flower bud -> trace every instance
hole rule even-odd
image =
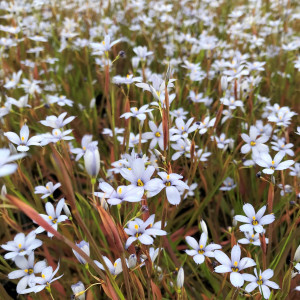
[[[84,155],[84,158],[85,168],[87,172],[91,177],[95,178],[98,174],[100,170],[100,156],[99,151],[96,145],[90,144],[92,145],[89,145]]]
[[[135,267],[137,262],[137,258],[135,254],[131,254],[129,257],[128,262],[128,266],[129,268],[133,268]]]
[[[69,217],[71,214],[71,213],[66,203],[65,203],[63,207],[63,210],[65,214]]]
[[[7,189],[5,185],[3,185],[1,191],[1,196],[4,197],[5,197],[7,193]]]
[[[294,256],[294,261],[299,262],[300,262],[300,245],[299,245],[296,250]]]
[[[181,267],[178,272],[177,279],[177,288],[181,289],[183,287],[184,281],[184,271],[182,267]]]
[[[208,235],[208,231],[207,226],[204,220],[201,220],[200,223],[201,228],[204,233],[206,233],[207,237]]]
[[[86,255],[90,256],[90,252],[89,243],[84,241],[84,240],[77,244],[76,242],[76,246],[80,248],[85,254],[86,252]],[[76,257],[81,264],[86,264],[85,258],[84,260],[76,251],[72,249],[73,252]]]
[[[227,90],[228,86],[228,81],[227,76],[222,76],[221,79],[221,88],[223,92]]]
[[[82,282],[80,280],[79,282],[73,285],[71,285],[71,288],[74,294],[75,298],[76,299],[81,300],[85,300],[85,294],[84,296],[85,292],[84,293],[85,289],[85,288]]]

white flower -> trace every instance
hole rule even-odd
[[[75,116],[68,117],[68,118],[64,120],[64,119],[67,114],[67,112],[64,112],[57,117],[53,115],[51,116],[47,116],[45,120],[40,121],[40,123],[44,125],[52,128],[57,129],[61,128],[75,119]]]
[[[0,177],[3,177],[9,175],[13,173],[17,170],[18,166],[16,163],[11,163],[12,161],[20,159],[27,155],[23,153],[11,155],[10,150],[8,149],[3,148],[1,149],[0,150]]]
[[[199,122],[200,124],[198,128],[199,130],[199,134],[201,134],[201,135],[207,132],[208,128],[213,127],[215,123],[216,119],[217,118],[214,118],[210,120],[209,116],[207,117],[205,117],[205,119],[203,121]]]
[[[250,132],[249,137],[247,134],[243,133],[241,135],[242,139],[246,142],[246,144],[242,146],[241,151],[243,154],[249,153],[248,152],[252,151],[257,155],[259,151],[260,152],[268,152],[269,150],[268,146],[263,143],[267,142],[269,139],[269,137],[265,135],[261,136],[262,137],[256,138],[258,137],[260,133],[256,127],[255,126],[251,126],[250,128]]]
[[[95,192],[94,194],[98,197],[103,198],[103,197],[108,199],[107,203],[111,205],[117,205],[123,202],[123,201],[132,202],[137,202],[141,201],[141,199],[144,193],[143,190],[133,186],[119,186],[115,191],[112,186],[105,182],[101,182],[98,187],[104,192]]]
[[[126,242],[125,246],[126,250],[133,242],[137,240],[141,243],[145,245],[152,245],[154,241],[152,237],[150,236],[154,236],[158,235],[160,236],[165,235],[168,233],[166,231],[156,228],[155,224],[154,223],[155,216],[153,213],[145,222],[139,218],[135,218],[135,220],[128,223],[128,228],[124,228],[125,232],[129,235],[129,237]]]
[[[20,78],[22,74],[22,70],[21,70],[16,73],[14,73],[12,74],[12,78],[6,82],[7,83],[3,86],[7,89],[10,89],[15,88],[18,84],[20,80]]]
[[[242,222],[247,224],[242,225],[239,227],[241,231],[245,232],[250,232],[254,229],[257,233],[261,233],[264,231],[263,226],[271,223],[274,222],[275,218],[274,214],[270,214],[263,216],[265,212],[267,206],[263,206],[256,214],[252,205],[248,203],[243,205],[243,209],[246,215],[246,216],[241,215],[237,215],[233,218],[237,221]]]
[[[176,141],[180,139],[181,138],[186,139],[188,136],[188,134],[196,130],[198,126],[195,122],[192,126],[192,123],[194,119],[195,118],[190,118],[185,124],[182,118],[178,118],[175,120],[176,128],[172,128],[170,129],[170,133],[174,135],[170,137],[171,142],[172,141]]]
[[[112,262],[105,256],[103,256],[103,258],[107,267],[112,275],[116,276],[122,272],[122,263],[120,258],[118,258],[112,265]],[[99,262],[95,260],[94,259],[95,264],[102,270],[105,270],[104,266]]]
[[[16,265],[20,270],[16,270],[9,273],[8,276],[9,279],[17,279],[22,277],[22,278],[18,283],[16,289],[17,293],[19,294],[23,294],[23,292],[27,286],[32,287],[36,285],[34,281],[35,277],[35,274],[40,273],[41,273],[44,268],[46,267],[46,263],[45,261],[41,261],[34,264],[34,252],[32,252],[28,255],[28,259],[27,259],[23,256],[17,256],[14,261]]]
[[[240,239],[239,238],[238,243],[243,244],[252,244],[256,246],[261,246],[260,238],[260,234],[258,233],[253,234],[253,230],[252,230],[248,232],[244,232],[245,238]],[[267,245],[268,243],[268,238],[265,238],[265,241]]]
[[[60,265],[59,262],[57,267],[54,272],[53,270],[54,269],[50,266],[43,269],[41,273],[41,277],[36,277],[35,276],[34,281],[37,285],[34,286],[30,288],[23,290],[22,294],[34,292],[37,293],[41,291],[45,288],[50,286],[51,283],[57,280],[63,276],[64,275],[59,276],[55,278],[54,277],[58,271]]]
[[[161,123],[158,128],[153,121],[149,121],[149,126],[151,130],[151,132],[147,132],[142,134],[142,138],[147,140],[149,139],[153,140],[150,143],[150,149],[152,149],[158,144],[161,150],[164,150],[164,140],[163,142],[164,137],[163,136],[162,123]]]
[[[216,250],[214,251],[215,259],[222,265],[215,267],[215,272],[220,273],[226,273],[230,272],[230,280],[233,286],[238,287],[239,287],[243,286],[244,282],[244,276],[247,275],[238,273],[242,270],[256,265],[255,261],[252,259],[248,257],[243,257],[245,258],[240,259],[241,255],[241,250],[239,245],[235,245],[232,249],[231,254],[231,259],[225,254],[221,251],[220,250]]]
[[[16,258],[21,256],[28,255],[35,249],[41,246],[43,242],[37,239],[36,240],[36,235],[34,231],[31,231],[26,237],[24,233],[18,233],[15,237],[13,241],[8,241],[6,245],[1,245],[2,248],[10,252],[4,255],[5,260],[6,259],[11,259],[15,260]]]
[[[250,274],[244,274],[243,276],[245,280],[251,282],[245,288],[245,290],[249,293],[253,291],[256,287],[259,287],[259,290],[261,294],[262,294],[264,299],[269,299],[271,293],[269,287],[273,288],[274,289],[279,289],[279,285],[274,282],[269,280],[274,274],[273,270],[269,269],[268,269],[263,272],[262,273],[260,269],[259,271],[259,275],[258,276],[257,271],[258,270],[254,269],[255,276]]]
[[[69,218],[65,215],[61,215],[61,213],[65,203],[65,199],[61,199],[58,203],[55,210],[54,207],[50,202],[46,202],[45,208],[47,215],[43,214],[39,214],[49,225],[53,227],[53,229],[57,231],[58,227],[58,224],[68,219]],[[41,233],[46,230],[41,226],[39,226],[35,231],[36,234]],[[53,233],[48,232],[48,237],[53,237]]]
[[[222,104],[229,107],[229,109],[233,110],[237,108],[238,107],[243,107],[243,102],[239,100],[235,100],[235,98],[231,96],[228,100],[228,98],[221,98],[220,101]]]
[[[181,191],[189,188],[187,184],[180,180],[180,179],[184,178],[182,176],[174,173],[169,174],[165,172],[158,172],[158,175],[162,178],[160,179],[155,179],[150,183],[148,185],[148,189],[149,191],[148,196],[151,197],[157,194],[165,187],[166,191],[167,198],[170,204],[174,205],[178,205],[179,204],[181,199],[180,194]]]
[[[283,152],[279,152],[275,155],[274,159],[267,153],[263,152],[265,153],[260,153],[260,155],[255,159],[255,163],[260,166],[266,168],[261,171],[266,174],[273,174],[275,170],[283,170],[288,168],[295,163],[294,162],[293,160],[289,160],[282,162],[281,161],[285,155]]]
[[[233,179],[230,177],[228,177],[224,180],[223,185],[224,186],[220,187],[220,190],[224,191],[228,191],[231,190],[236,187],[236,184],[235,184]]]
[[[189,246],[193,248],[193,250],[185,250],[185,251],[188,255],[193,256],[193,260],[194,260],[196,264],[202,264],[204,261],[206,256],[209,257],[214,257],[214,251],[222,248],[220,245],[216,244],[208,244],[206,247],[207,239],[207,235],[204,231],[200,236],[199,244],[193,237],[187,236],[185,238],[186,242],[190,245]]]
[[[13,132],[7,132],[3,134],[13,143],[18,145],[17,150],[21,152],[25,152],[29,150],[29,146],[36,145],[36,146],[40,146],[40,142],[41,138],[40,136],[34,136],[29,139],[29,129],[27,125],[25,124],[24,124],[21,129],[20,132],[20,136]]]
[[[285,142],[285,138],[281,138],[276,141],[271,142],[272,146],[273,144],[272,148],[273,150],[282,152],[285,155],[294,156],[294,151],[291,149],[294,145],[291,143],[287,143]]]
[[[54,186],[52,182],[49,182],[45,185],[47,186],[39,186],[35,187],[35,194],[42,194],[44,195],[40,198],[42,199],[46,198],[53,194],[55,190],[61,186],[61,183],[56,183]]]
[[[130,108],[130,111],[132,112],[128,112],[121,115],[120,118],[126,117],[124,118],[127,119],[131,117],[135,117],[142,121],[146,119],[146,113],[152,111],[152,109],[148,109],[149,105],[147,104],[145,105],[144,105],[138,109],[139,108],[135,107]]]

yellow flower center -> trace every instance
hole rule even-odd
[[[275,163],[274,159],[271,163],[272,163],[273,166]]]
[[[155,135],[156,137],[160,137],[162,135],[158,132],[156,132]]]
[[[46,189],[49,190],[50,189],[48,185],[46,185]]]
[[[105,41],[102,41],[102,44],[105,45]]]
[[[138,179],[137,184],[139,186],[144,186],[144,184],[141,179]]]
[[[130,76],[131,75],[127,74],[126,78],[129,78]]]
[[[122,188],[120,186],[118,189],[118,194],[121,194],[122,192]]]
[[[117,264],[115,261],[114,266],[115,269],[117,265]]]
[[[58,98],[63,99],[65,97],[62,95]]]
[[[168,181],[164,184],[167,186],[171,186],[171,182]]]
[[[84,150],[86,150],[86,147],[84,146],[81,148]]]
[[[136,107],[133,109],[136,111],[138,111],[138,108]]]
[[[25,139],[24,135],[23,137],[22,135],[21,140],[24,141]]]
[[[45,278],[45,276],[46,275],[42,274],[42,278]]]
[[[49,219],[52,220],[52,216],[49,216]]]
[[[255,216],[251,217],[253,218],[252,225],[258,225],[258,221],[256,220]]]
[[[282,144],[281,147],[284,148],[285,144]]]
[[[136,225],[134,225],[134,227],[137,231],[139,227],[136,223]]]
[[[257,283],[259,285],[261,285],[263,284],[262,277],[262,276],[259,276],[259,280],[258,278]]]
[[[236,261],[235,260],[234,265],[232,268],[233,273],[234,272],[238,272],[239,270],[238,266],[237,268],[238,262]]]
[[[257,145],[256,144],[256,142],[252,141],[251,141],[250,145],[253,146]]]
[[[34,270],[31,268],[27,269],[25,269],[24,272],[29,274],[29,275],[33,273]]]
[[[22,244],[18,244],[19,249],[23,248],[22,247]]]

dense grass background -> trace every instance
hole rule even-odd
[[[300,296],[293,289],[300,284],[300,275],[291,278],[294,254],[300,240],[299,177],[289,176],[289,170],[275,173],[273,184],[269,176],[256,177],[260,167],[244,167],[243,162],[247,157],[239,152],[243,142],[239,135],[261,118],[265,104],[259,101],[259,96],[268,97],[272,105],[277,103],[299,113],[299,96],[300,76],[294,62],[299,54],[299,48],[289,51],[282,48],[295,39],[300,28],[298,19],[291,17],[298,12],[297,1],[261,1],[261,5],[253,1],[143,1],[139,9],[132,1],[58,1],[35,6],[32,1],[11,2],[12,12],[2,8],[1,15],[12,15],[0,21],[6,26],[24,28],[15,35],[1,30],[0,37],[13,39],[18,44],[13,47],[1,47],[1,100],[4,105],[7,95],[16,99],[25,94],[22,88],[7,90],[2,86],[13,72],[23,71],[22,78],[41,80],[42,92],[28,96],[31,108],[18,109],[15,105],[7,116],[1,117],[1,132],[19,132],[20,126],[26,122],[32,134],[45,133],[45,127],[38,122],[50,115],[58,115],[65,111],[77,118],[66,127],[73,129],[73,145],[80,146],[82,135],[90,133],[98,142],[101,159],[101,169],[98,177],[113,185],[128,184],[120,175],[106,176],[111,163],[121,158],[121,154],[132,152],[116,138],[101,134],[104,128],[126,128],[125,139],[130,131],[136,133],[149,131],[148,122],[140,130],[138,120],[133,118],[129,122],[119,117],[130,107],[149,104],[154,100],[151,94],[133,85],[129,87],[111,84],[112,76],[132,74],[145,77],[148,69],[165,77],[169,63],[176,83],[172,92],[177,95],[170,107],[170,111],[181,107],[198,122],[207,114],[213,117],[220,113],[220,98],[224,95],[219,85],[222,71],[214,68],[214,62],[222,60],[231,61],[236,50],[249,55],[248,62],[265,61],[264,71],[260,72],[261,82],[256,86],[250,86],[245,93],[239,84],[237,93],[245,108],[234,110],[234,117],[223,123],[219,122],[215,130],[217,136],[224,132],[226,137],[234,140],[233,146],[221,151],[211,139],[215,129],[210,128],[205,135],[190,134],[191,147],[205,148],[212,153],[207,162],[199,162],[196,157],[187,158],[183,156],[172,162],[173,149],[164,153],[166,162],[157,161],[160,168],[182,175],[188,184],[197,183],[195,195],[184,200],[177,206],[168,205],[163,192],[156,197],[147,199],[149,214],[155,213],[157,221],[165,219],[168,236],[155,238],[155,246],[163,249],[156,261],[160,272],[148,262],[145,267],[126,271],[116,277],[102,278],[111,283],[93,287],[87,292],[86,299],[106,299],[113,289],[119,299],[231,299],[260,298],[259,294],[245,295],[244,289],[236,290],[225,276],[213,272],[215,259],[208,259],[199,267],[184,252],[187,247],[184,237],[188,235],[199,239],[201,232],[200,221],[204,219],[208,228],[210,241],[220,244],[227,255],[236,241],[244,236],[232,221],[234,214],[243,214],[242,203],[251,203],[257,210],[268,203],[268,211],[275,213],[276,221],[265,229],[270,242],[266,248],[242,245],[242,255],[252,257],[262,269],[271,268],[275,273],[273,280],[282,287],[272,295],[272,299],[296,299]],[[119,207],[109,207],[106,214],[101,208],[101,199],[93,200],[92,191],[94,187],[84,169],[83,160],[76,162],[69,152],[68,143],[63,141],[58,144],[31,148],[28,156],[20,161],[18,172],[8,177],[1,178],[1,184],[6,186],[7,192],[43,214],[45,201],[55,202],[64,196],[72,211],[72,218],[59,226],[59,232],[70,241],[90,240],[91,258],[96,259],[101,254],[114,260],[120,257],[127,258],[132,253],[147,253],[148,247],[131,247],[129,252],[116,246],[117,240],[110,230],[117,233],[123,245],[126,239],[122,229],[129,220],[143,215],[140,204],[124,203]],[[71,248],[64,241],[41,234],[38,238],[43,241],[43,246],[35,252],[39,259],[47,259],[49,265],[54,266],[60,261],[59,274],[65,275],[51,286],[54,299],[68,299],[71,294],[70,286],[81,279],[86,288],[97,281],[90,273],[99,276],[92,268],[88,270],[77,262]],[[17,232],[31,232],[34,223],[26,214],[6,199],[2,198],[0,206],[1,211],[0,244],[12,240]],[[104,62],[100,66],[89,47],[75,47],[74,43],[79,38],[101,43],[105,34],[124,39],[107,53],[112,62],[122,49],[126,55],[117,59],[108,70]],[[3,259],[5,251],[0,251],[0,299],[16,299],[15,281],[8,281],[7,274],[15,268],[12,262]],[[289,128],[279,127],[271,123],[277,135],[285,137],[294,145],[295,161],[299,160],[299,138],[295,133],[300,116],[295,116]],[[73,107],[53,105],[45,105],[48,85],[53,85],[56,92],[74,101]],[[50,199],[41,200],[34,192],[34,186],[45,185],[48,181],[61,182],[62,186]],[[140,72],[132,67],[133,47],[146,45],[154,54],[138,68]],[[189,71],[181,66],[185,60],[201,66],[205,77],[201,82],[190,81]],[[191,90],[212,98],[213,102],[209,107],[189,100],[188,95]],[[63,39],[63,31],[68,29],[67,18],[74,20],[76,37]],[[229,175],[238,186],[227,193],[218,190]],[[182,266],[185,274],[184,288],[179,291],[176,287],[177,270]],[[279,183],[292,185],[294,191],[281,197]],[[154,121],[158,124],[162,121],[162,110],[151,106]],[[51,296],[44,292],[19,297],[19,299],[40,299]],[[48,41],[44,43],[32,41],[28,38],[35,35],[46,36]],[[188,36],[204,40],[196,51]],[[216,37],[215,46],[207,51],[209,39],[205,40],[205,35]],[[25,51],[41,45],[44,49],[38,56]],[[148,156],[149,142],[135,148]],[[8,140],[1,135],[0,147],[8,147]],[[58,58],[53,66],[45,62],[47,57]],[[262,44],[258,46],[253,42],[254,37],[264,38]],[[130,30],[131,24],[140,24],[139,31]],[[27,12],[16,8],[26,4],[30,7]],[[64,39],[67,45],[63,51],[59,51]],[[92,30],[97,28],[99,33],[91,37]],[[24,65],[25,59],[33,64],[29,67]],[[170,116],[171,127],[176,123]],[[163,5],[171,5],[169,12]],[[273,32],[264,36],[266,29]],[[242,12],[238,18],[232,14]],[[174,49],[167,52],[166,45]],[[30,16],[34,20],[30,26]],[[273,51],[275,55],[265,55]]]

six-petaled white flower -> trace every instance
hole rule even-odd
[[[220,245],[211,243],[211,244],[206,245],[207,241],[207,235],[204,231],[200,236],[199,244],[193,237],[187,236],[185,238],[186,242],[190,245],[189,246],[193,248],[193,250],[185,250],[185,251],[188,255],[193,256],[193,260],[198,264],[202,264],[204,261],[206,256],[207,257],[214,257],[214,250],[217,250],[222,248]]]
[[[257,233],[261,233],[264,231],[263,226],[271,223],[274,222],[275,218],[274,214],[270,214],[263,216],[265,212],[266,208],[266,206],[264,206],[256,213],[252,205],[248,203],[243,205],[243,209],[246,215],[246,216],[241,215],[237,215],[233,218],[237,221],[242,222],[247,224],[242,225],[239,227],[241,231],[246,232],[250,232],[254,229]]]

